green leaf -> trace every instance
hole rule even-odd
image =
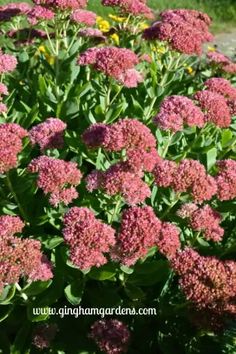
[[[79,304],[81,302],[84,290],[84,284],[83,280],[81,283],[79,280],[77,280],[67,286],[64,290],[67,300],[73,305],[75,306]]]
[[[114,265],[110,264],[107,264],[99,268],[93,268],[88,274],[90,278],[101,281],[113,278],[115,276],[116,272],[116,268]]]
[[[1,294],[0,299],[0,305],[5,305],[9,304],[12,298],[14,297],[15,293],[15,286],[13,285],[9,285],[5,286]]]
[[[34,303],[32,303],[28,305],[27,310],[27,318],[32,322],[38,322],[45,321],[49,316],[49,307],[47,306],[43,306],[41,307]]]
[[[221,137],[221,141],[222,147],[226,147],[230,142],[232,138],[232,133],[230,129],[224,129],[222,132]]]
[[[37,281],[33,282],[25,287],[22,291],[28,296],[34,296],[39,294],[46,290],[51,284],[52,282],[52,280],[48,280],[50,281]]]
[[[0,322],[4,321],[10,314],[12,311],[13,310],[13,306],[12,305],[8,305],[6,306],[0,306]]]
[[[30,338],[31,324],[31,323],[27,321],[19,330],[16,336],[13,344],[11,347],[11,354],[22,354],[24,353],[26,348],[25,348],[27,340]]]
[[[214,146],[214,148],[212,148],[208,151],[206,155],[207,155],[207,170],[210,170],[212,166],[214,166],[216,162],[217,154],[217,150]]]
[[[129,284],[125,287],[125,291],[127,295],[131,300],[135,301],[140,300],[145,298],[145,294],[142,289],[134,285],[130,284]]]

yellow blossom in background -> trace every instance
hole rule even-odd
[[[115,34],[110,35],[110,38],[118,45],[119,45],[119,41],[120,43],[118,34],[114,33]]]
[[[113,21],[121,23],[125,22],[127,18],[125,17],[121,17],[111,14],[107,15],[109,16],[109,19],[110,17]]]
[[[99,29],[103,32],[109,32],[110,28],[110,23],[106,20],[103,18],[99,16],[98,16],[96,20],[96,22],[98,26]]]
[[[151,50],[152,52],[156,52],[160,54],[165,54],[166,52],[166,48],[162,46],[156,46],[152,44],[151,46]]]
[[[208,46],[207,50],[208,48],[208,51],[213,52],[217,51],[216,50],[216,48],[211,46]]]
[[[54,65],[55,61],[55,57],[51,55],[50,54],[46,48],[44,48],[46,47],[42,45],[38,47],[38,51],[34,54],[37,56],[40,54],[44,54],[43,55],[48,63],[51,65]]]
[[[55,61],[55,57],[48,54],[45,54],[45,58],[46,60],[50,65],[54,65]]]
[[[185,68],[186,72],[190,75],[195,75],[195,72],[191,66],[187,66],[185,65],[187,64],[183,65],[187,67]]]
[[[149,27],[148,23],[144,22],[140,22],[142,23],[139,23],[139,28],[140,30],[144,30]]]
[[[46,53],[47,52],[45,46],[42,45],[38,47],[38,51],[41,53]]]

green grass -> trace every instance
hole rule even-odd
[[[206,12],[213,20],[213,30],[218,31],[225,31],[232,27],[236,27],[236,0],[149,0],[148,2],[149,6],[153,8],[157,13],[165,9],[174,8],[185,8],[194,9]],[[106,16],[106,14],[111,13],[112,9],[101,6],[101,0],[89,0],[89,8],[102,16]],[[0,0],[0,4],[5,4],[10,2],[14,2],[14,0],[8,1],[4,0]],[[30,2],[30,0],[21,0],[26,1]]]

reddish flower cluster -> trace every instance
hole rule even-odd
[[[212,196],[216,194],[217,188],[216,183],[213,177],[207,175],[205,168],[201,163],[195,160],[187,159],[183,159],[178,166],[174,161],[160,160],[157,164],[153,172],[155,179],[156,184],[163,187],[171,187],[177,192],[190,192],[192,195],[194,200],[198,202],[203,202],[204,200],[208,200],[212,198]]]
[[[97,15],[94,12],[90,11],[82,10],[78,9],[80,10],[73,11],[70,17],[71,20],[76,23],[83,24],[87,26],[92,26],[96,23],[96,19]]]
[[[8,3],[7,5],[1,6],[0,7],[0,21],[8,21],[13,17],[26,14],[31,10],[31,6],[27,3],[23,2],[18,2],[20,3]]]
[[[119,354],[126,353],[128,349],[128,346],[130,338],[130,332],[127,326],[123,322],[113,319],[109,319],[107,320],[101,320],[97,321],[92,325],[90,334],[89,336],[95,341],[98,346],[100,350],[107,354]]]
[[[59,119],[55,118],[48,118],[46,121],[35,126],[29,131],[29,136],[32,144],[38,144],[40,147],[41,151],[48,149],[55,148],[59,148],[63,147],[64,141],[63,137],[64,135],[64,130],[65,130],[67,126],[68,125]]]
[[[135,16],[143,16],[149,19],[153,19],[154,17],[152,10],[146,5],[146,1],[142,0],[102,0],[102,4],[105,6],[118,7],[123,13],[127,13],[131,14]]]
[[[171,130],[175,132],[183,130],[183,125],[202,127],[204,124],[204,115],[201,111],[193,102],[193,101],[186,97],[182,96],[170,96],[165,98],[160,107],[160,111],[158,115],[154,119],[154,123],[158,125],[162,129],[167,130]]]
[[[215,51],[211,52],[208,52],[207,56],[211,64],[213,64],[219,67],[219,69],[227,73],[234,74],[236,71],[236,63],[232,62],[230,58],[219,52]]]
[[[66,206],[74,199],[78,197],[78,194],[74,186],[77,186],[80,182],[82,176],[80,171],[77,167],[77,164],[73,162],[69,162],[45,156],[41,156],[32,160],[28,167],[28,171],[32,173],[38,173],[37,186],[43,190],[45,194],[50,193],[50,197],[49,201],[53,206],[57,206],[62,201]],[[68,185],[72,185],[69,188]]]
[[[92,65],[95,70],[102,72],[106,75],[111,77],[119,81],[124,85],[128,84],[127,85],[131,87],[135,87],[134,84],[136,80],[137,85],[141,78],[140,74],[138,75],[136,71],[129,71],[132,69],[138,64],[139,60],[137,55],[129,49],[113,47],[103,47],[101,48],[90,48],[80,55],[78,62],[77,60],[78,65]]]
[[[236,161],[234,160],[228,159],[226,160],[222,160],[217,162],[217,165],[219,169],[219,171],[215,179],[217,186],[217,197],[221,200],[231,200],[235,198],[236,198]]]
[[[64,225],[63,234],[66,241],[70,248],[70,258],[73,264],[77,266],[81,269],[87,269],[93,266],[99,267],[107,262],[107,259],[104,254],[109,252],[111,247],[115,245],[115,231],[109,226],[103,223],[99,220],[95,218],[94,214],[90,209],[81,207],[82,208],[72,207],[66,214],[64,218]]]
[[[80,30],[78,34],[80,35],[78,36],[92,38],[98,39],[105,40],[106,37],[103,34],[100,30],[93,28],[84,28]]]
[[[27,131],[25,130],[17,124],[11,123],[5,123],[0,125],[0,137],[1,135],[0,144],[0,174],[7,172],[12,168],[17,167],[17,157],[18,153],[22,150],[22,139],[27,135]]]
[[[0,74],[2,74],[13,71],[16,68],[17,64],[17,60],[14,56],[7,54],[3,54],[0,49]]]
[[[214,210],[208,205],[206,205],[199,209],[196,205],[190,203],[182,206],[178,213],[179,216],[188,214],[189,219],[190,217],[190,224],[193,229],[194,230],[203,232],[206,239],[211,240],[216,242],[221,241],[224,234],[224,229],[218,225],[221,221],[221,216],[218,212]]]
[[[58,329],[57,325],[52,323],[53,324],[43,324],[36,326],[36,327],[33,332],[32,337],[32,344],[39,349],[51,348],[50,347],[51,343],[54,339],[58,330]]]
[[[31,281],[42,280],[44,281],[52,278],[51,265],[45,256],[44,257],[41,251],[41,245],[39,241],[31,239],[23,239],[13,236],[17,232],[21,232],[24,225],[19,217],[0,216],[0,260],[1,258],[0,267],[0,293],[3,287],[8,284],[12,284],[19,281],[21,277],[26,277]]]
[[[150,248],[156,245],[158,235],[161,229],[161,222],[156,216],[152,208],[148,206],[144,207],[133,207],[128,209],[123,212],[122,217],[120,230],[117,236],[117,243],[116,247],[113,252],[112,258],[117,261],[128,266],[132,265],[140,258],[145,256]]]
[[[211,122],[218,126],[222,128],[227,127],[231,124],[231,117],[230,110],[224,97],[218,93],[207,90],[197,92],[194,96],[194,97],[198,102],[201,108],[206,112],[205,115],[205,119],[207,122]]]
[[[232,261],[221,261],[214,257],[203,257],[191,248],[187,248],[178,253],[172,263],[173,267],[180,276],[180,286],[188,300],[195,304],[198,310],[204,309],[212,311],[214,313],[223,314],[227,313],[236,315],[236,307],[235,303],[236,299],[236,263]]]
[[[38,6],[36,5],[30,10],[27,16],[28,20],[31,25],[35,25],[40,21],[48,20],[52,20],[54,17],[55,13],[51,10],[39,5]]]
[[[144,202],[147,197],[150,197],[151,192],[147,184],[141,180],[142,175],[138,175],[130,171],[129,166],[125,163],[118,163],[111,166],[108,170],[104,172],[100,171],[94,171],[86,177],[87,187],[88,191],[92,191],[95,189],[103,189],[108,195],[112,195],[121,194],[124,198],[128,204],[133,205]]]
[[[6,34],[11,38],[13,38],[17,40],[13,43],[16,45],[32,45],[30,44],[34,43],[35,39],[45,39],[47,36],[46,32],[44,32],[44,31],[31,28],[21,28],[23,29],[15,30],[11,30]]]
[[[208,29],[211,22],[210,18],[205,14],[198,11],[192,10],[168,10],[161,13],[161,21],[156,22],[149,28],[145,30],[143,35],[145,39],[150,40],[156,40],[168,41],[173,48],[178,51],[187,54],[196,54],[200,55],[202,52],[202,46],[204,42],[211,41],[213,38]]]
[[[58,8],[62,10],[72,9],[73,10],[74,10],[87,7],[87,0],[33,0],[34,3],[38,5],[42,5],[46,7]]]
[[[161,253],[167,257],[168,259],[172,259],[176,254],[176,252],[180,249],[181,245],[180,240],[180,233],[178,229],[174,224],[167,222],[163,222],[161,226],[161,228],[159,234],[158,234],[156,243],[158,247],[160,253]]]
[[[219,94],[223,96],[226,100],[229,108],[232,115],[236,114],[236,89],[235,87],[231,85],[230,81],[227,80],[223,78],[211,78],[206,81],[205,84],[208,90]]]

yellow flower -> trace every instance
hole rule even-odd
[[[144,30],[150,26],[145,22],[141,22],[139,25],[139,28],[140,30]]]
[[[45,58],[46,60],[50,65],[54,65],[55,61],[55,57],[48,54],[45,54]]]
[[[45,47],[45,46],[42,45],[38,47],[38,51],[41,53],[46,53],[47,51]]]
[[[109,32],[110,28],[110,23],[106,20],[99,16],[98,15],[96,22],[98,26],[99,29],[103,32]]]
[[[215,50],[216,52],[216,48],[211,46],[208,46],[208,51],[214,52]]]
[[[186,69],[187,73],[191,75],[194,75],[195,73],[192,67],[191,66],[187,66]]]
[[[164,47],[160,47],[155,50],[160,54],[165,54],[166,51]]]
[[[118,46],[119,44],[119,38],[118,34],[115,33],[111,35],[110,37]]]
[[[113,21],[117,22],[122,23],[126,21],[126,17],[121,17],[111,14],[108,15],[110,19],[111,18]]]

